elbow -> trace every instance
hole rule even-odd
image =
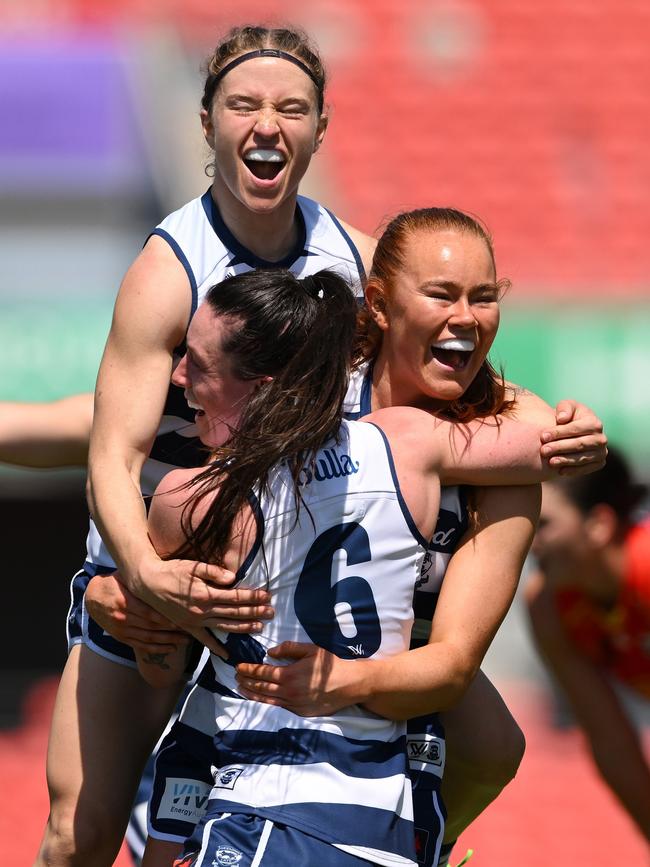
[[[445,688],[441,691],[437,709],[441,712],[454,708],[462,699],[479,670],[480,664],[473,664],[467,660],[459,659],[450,667],[445,684]]]

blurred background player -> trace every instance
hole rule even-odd
[[[547,667],[559,685],[587,739],[593,758],[601,775],[646,838],[650,842],[650,765],[618,684],[622,684],[646,700],[650,700],[650,518],[638,511],[648,489],[635,481],[622,453],[611,448],[604,468],[589,476],[544,483],[541,516],[532,549],[539,568],[530,578],[525,593],[534,640]]]

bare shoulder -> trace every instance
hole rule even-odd
[[[361,422],[369,422],[379,427],[387,438],[394,456],[405,466],[421,469],[438,463],[441,450],[440,439],[435,433],[440,420],[430,413],[414,407],[400,406],[380,409],[362,418]]]
[[[181,522],[184,508],[191,494],[190,484],[201,473],[203,468],[195,468],[187,469],[183,468],[174,470],[165,475],[157,487],[152,498],[148,518],[149,535],[154,546],[160,555],[173,551],[186,540],[182,529]]]
[[[435,416],[425,410],[408,406],[396,406],[376,410],[364,417],[361,421],[375,424],[388,434],[393,433],[403,435],[409,434],[420,435],[424,431],[429,431],[435,428],[437,420]]]
[[[162,339],[165,344],[175,345],[181,341],[185,333],[191,312],[192,296],[189,278],[183,266],[167,242],[155,234],[148,241],[127,272],[121,284],[116,304],[112,332],[114,336],[116,328],[130,334],[135,329],[152,333],[155,339]]]
[[[358,250],[367,274],[370,270],[373,257],[377,243],[376,239],[364,233],[339,219],[341,225],[354,243]]]
[[[506,413],[528,423],[542,425],[555,423],[555,412],[544,400],[533,392],[523,387],[510,382],[506,382],[506,397],[514,402],[514,406]]]

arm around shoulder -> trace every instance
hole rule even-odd
[[[459,701],[478,670],[485,654],[512,602],[537,521],[541,498],[539,486],[479,489],[475,492],[476,520],[475,527],[468,531],[453,555],[445,575],[435,613],[428,645],[379,662],[374,672],[372,688],[375,695],[364,703],[372,711],[393,719],[405,719],[450,708]]]

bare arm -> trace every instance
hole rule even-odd
[[[65,466],[86,466],[93,411],[93,395],[88,393],[68,397],[45,403],[0,402],[0,461],[35,468],[49,468]]]
[[[362,420],[373,422],[381,427],[389,438],[397,463],[412,472],[421,471],[423,460],[427,472],[440,477],[442,484],[499,485],[524,485],[533,484],[556,477],[562,467],[551,464],[540,452],[541,438],[549,416],[541,415],[529,421],[505,416],[477,419],[465,424],[450,422],[413,407],[392,407],[373,412]],[[554,419],[553,412],[549,410],[550,419]]]
[[[588,739],[589,745],[600,774],[635,822],[646,840],[650,841],[650,771],[638,734],[633,727],[612,687],[602,672],[572,644],[565,632],[556,610],[551,591],[543,575],[537,572],[531,579],[525,590],[534,638],[546,664],[566,694],[577,719]]]
[[[162,412],[171,374],[173,349],[182,341],[190,314],[191,296],[186,274],[166,242],[154,235],[127,273],[117,300],[113,321],[100,369],[95,398],[95,417],[90,450],[88,493],[90,507],[101,533],[119,568],[121,580],[131,592],[180,626],[189,630],[200,625],[204,619],[213,616],[217,625],[246,630],[249,626],[251,609],[233,607],[241,603],[252,604],[262,597],[261,591],[222,591],[216,584],[229,584],[235,576],[217,566],[178,560],[162,561],[149,541],[144,507],[139,486],[141,469],[151,447]]]
[[[238,665],[238,681],[248,697],[285,707],[302,715],[330,713],[350,704],[361,703],[374,712],[392,719],[405,719],[452,706],[460,698],[480,666],[483,657],[510,605],[533,534],[539,509],[540,496],[538,487],[486,489],[477,493],[480,529],[468,532],[453,556],[446,574],[436,612],[428,646],[381,660],[342,660],[323,650],[306,644],[285,643],[273,652],[273,657],[299,660],[292,665],[280,667],[266,665]]]
[[[167,474],[161,481],[153,497],[148,517],[148,531],[151,542],[158,554],[165,557],[186,540],[181,524],[181,516],[188,494],[184,486],[202,471],[200,469],[178,469]],[[166,687],[184,679],[189,656],[193,643],[175,642],[175,646],[170,648],[156,648],[133,645],[139,672],[149,684],[156,687]],[[189,635],[219,655],[226,656],[225,650],[220,643],[205,626],[199,625],[188,630]],[[230,591],[230,596],[236,600],[237,591]],[[261,624],[255,622],[254,629],[261,629]]]
[[[592,472],[603,467],[607,454],[607,438],[603,432],[603,423],[589,407],[570,399],[560,401],[553,411],[539,396],[517,386],[508,384],[515,400],[513,408],[509,411],[510,415],[524,422],[542,425],[541,438],[541,456],[562,475],[580,475]]]

